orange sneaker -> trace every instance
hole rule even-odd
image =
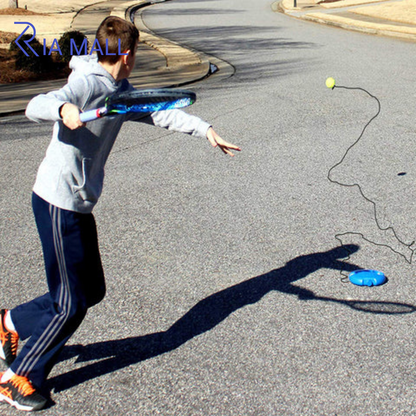
[[[19,338],[17,332],[10,331],[6,328],[5,323],[5,317],[8,310],[2,309],[0,312],[0,339],[1,343],[0,348],[0,358],[4,360],[9,367],[16,358]]]
[[[5,382],[0,382],[0,401],[5,401],[19,410],[29,411],[40,410],[46,405],[47,401],[35,388],[30,381],[25,377],[14,374],[11,379]],[[0,373],[0,381],[3,374],[5,373]]]

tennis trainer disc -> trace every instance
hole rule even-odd
[[[354,271],[349,274],[349,278],[350,282],[356,285],[363,286],[376,286],[381,285],[387,281],[386,276],[381,271],[364,269],[366,270],[358,270]]]

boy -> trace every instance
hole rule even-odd
[[[108,55],[97,52],[98,58],[94,56],[73,57],[70,65],[73,70],[66,85],[60,90],[36,97],[27,105],[26,116],[37,122],[45,120],[55,121],[52,139],[38,173],[33,190],[32,205],[43,249],[49,293],[9,310],[1,310],[0,335],[0,356],[10,368],[0,375],[0,399],[21,410],[38,410],[44,407],[47,401],[39,391],[65,344],[81,323],[88,309],[102,300],[105,294],[105,283],[98,246],[96,226],[92,211],[102,191],[105,163],[123,122],[141,117],[141,121],[199,137],[206,137],[213,146],[218,146],[224,153],[234,156],[229,149],[240,150],[237,146],[227,143],[218,136],[209,124],[196,117],[177,110],[155,112],[144,117],[137,115],[120,115],[96,120],[85,125],[79,120],[80,111],[100,107],[108,95],[133,89],[126,79],[133,69],[139,34],[134,25],[122,19],[110,16],[104,20],[98,28],[96,36],[102,51],[108,51]],[[19,339],[28,340],[18,355],[17,348]]]

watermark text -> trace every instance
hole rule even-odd
[[[114,53],[109,52],[108,47],[108,39],[106,39],[104,50],[99,44],[97,39],[95,39],[90,51],[88,53],[88,42],[85,37],[81,45],[77,45],[73,39],[70,39],[70,55],[90,55],[96,52],[100,53],[102,55],[129,55],[126,53],[122,53],[121,50],[120,39],[118,39],[118,53],[112,52]],[[33,36],[29,39],[21,41],[25,44],[28,49],[32,52],[34,56],[39,57],[39,55],[30,44],[36,36],[36,29],[34,25],[29,22],[14,22],[14,24],[26,24],[27,26],[14,42],[27,57],[29,57],[29,53],[21,46],[20,40],[30,27],[33,31]],[[42,51],[44,55],[50,55],[54,52],[56,52],[62,56],[62,52],[58,40],[54,38],[49,51],[46,45],[46,41],[44,38],[42,43],[43,47]]]

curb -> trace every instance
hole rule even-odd
[[[200,64],[206,67],[206,71],[204,75],[205,77],[209,70],[209,60],[205,55],[180,45],[157,35],[146,26],[142,18],[142,9],[152,4],[148,2],[143,2],[149,4],[143,4],[132,9],[131,13],[137,11],[134,16],[139,17],[138,22],[136,19],[134,22],[140,33],[141,40],[148,45],[162,54],[165,58],[167,63],[167,67],[182,67],[188,65],[196,65]],[[127,15],[129,9],[125,10]]]
[[[326,13],[317,11],[305,12],[301,14],[299,13],[305,10],[299,7],[289,8],[285,6],[285,0],[280,0],[273,3],[271,7],[273,11],[282,13],[293,18],[340,28],[347,30],[359,32],[374,35],[378,35],[416,41],[416,27],[405,26],[383,23],[374,23],[340,16],[335,13]],[[360,2],[357,6],[364,3],[370,5],[374,3]],[[322,8],[325,10],[329,10],[335,6]]]
[[[141,41],[160,53],[166,59],[166,66],[165,70],[161,71],[161,79],[164,74],[172,73],[176,71],[189,73],[182,80],[174,82],[170,84],[164,84],[164,87],[178,87],[183,86],[210,78],[217,80],[231,77],[235,72],[234,66],[220,59],[192,49],[188,47],[184,47],[172,41],[157,35],[146,26],[142,17],[142,10],[146,7],[156,4],[165,2],[171,0],[157,0],[153,1],[143,0],[139,5],[136,1],[126,3],[122,3],[129,6],[124,10],[124,18],[131,20],[133,13],[136,18],[133,22],[139,30]],[[131,84],[136,87],[134,80],[130,80]],[[116,11],[117,14],[122,11]]]
[[[327,15],[324,13],[311,13],[303,16],[302,19],[304,20],[336,27],[348,30],[360,32],[374,35],[378,35],[398,38],[410,40],[416,40],[416,28],[407,27],[405,30],[403,27],[399,26],[384,24],[379,24],[368,22],[359,23],[361,21],[333,15]]]

